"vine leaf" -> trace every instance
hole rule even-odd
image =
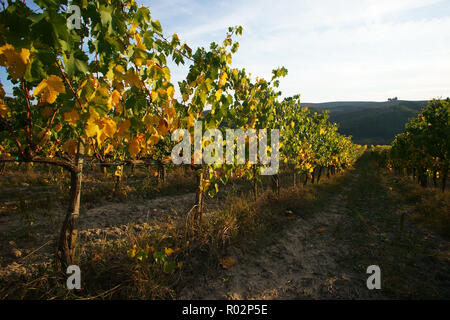
[[[19,51],[21,52],[16,52],[15,48],[9,44],[4,44],[0,49],[0,66],[6,66],[9,74],[13,79],[23,78],[24,75],[27,69],[30,64],[30,50],[23,48]]]
[[[54,103],[56,99],[60,93],[65,93],[65,89],[64,84],[62,79],[54,75],[50,75],[48,79],[43,79],[35,89],[32,95],[36,96],[42,93],[39,104],[40,105],[47,103],[50,104]]]

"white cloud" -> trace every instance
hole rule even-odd
[[[211,41],[221,42],[228,26],[239,24],[244,26],[244,36],[239,40],[240,48],[234,59],[236,67],[244,67],[254,75],[269,77],[272,69],[282,65],[288,68],[289,74],[282,82],[281,88],[286,96],[301,92],[304,101],[355,100],[384,100],[393,94],[403,99],[423,99],[450,95],[450,83],[447,79],[450,71],[450,13],[437,18],[424,15],[417,17],[410,12],[419,12],[441,2],[437,0],[427,1],[405,0],[386,0],[372,1],[368,0],[314,1],[264,1],[195,2],[193,16],[186,15],[175,25],[181,28],[180,32],[190,44],[206,46]],[[175,73],[181,77],[185,68]]]

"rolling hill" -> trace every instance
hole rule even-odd
[[[375,102],[360,102],[356,101],[342,102],[310,103],[303,103],[302,106],[308,107],[314,112],[322,112],[325,110],[330,110],[330,121],[338,123],[339,127],[339,132],[347,135],[351,135],[356,143],[363,144],[373,145],[382,144],[390,144],[396,135],[404,130],[404,127],[408,119],[415,117],[420,113],[422,106],[426,105],[428,101],[413,101],[395,100],[397,101]]]

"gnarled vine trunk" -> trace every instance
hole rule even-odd
[[[319,183],[322,173],[322,171],[323,167],[321,165],[318,170],[317,183]]]
[[[272,182],[272,188],[273,192],[275,192],[278,198],[280,195],[280,182],[279,175],[277,174],[271,176]]]
[[[72,169],[71,174],[70,201],[67,214],[66,214],[60,234],[57,254],[62,268],[64,269],[73,264],[74,260],[76,244],[78,232],[77,225],[80,208],[80,202],[82,178],[82,174],[84,150],[84,146],[81,140],[78,143],[77,154],[75,160],[75,164],[79,171],[79,173]]]

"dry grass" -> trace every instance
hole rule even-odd
[[[399,201],[403,201],[410,204],[414,207],[414,211],[411,216],[411,219],[420,223],[435,231],[449,239],[450,239],[450,191],[448,190],[442,192],[440,188],[428,187],[425,188],[413,182],[411,178],[400,176],[394,176],[393,180],[396,186],[402,191],[398,193]]]
[[[450,239],[450,191],[447,187],[446,191],[441,191],[442,179],[438,179],[436,188],[433,184],[431,177],[428,177],[427,187],[423,187],[418,184],[417,178],[415,182],[412,177],[401,174],[386,170],[386,165],[387,153],[386,155],[387,146],[378,146],[372,151],[367,153],[370,159],[378,164],[378,170],[382,171],[385,178],[385,183],[390,184],[400,191],[396,195],[399,202],[404,202],[410,204],[413,209],[411,215],[411,219],[422,224],[444,236]]]

